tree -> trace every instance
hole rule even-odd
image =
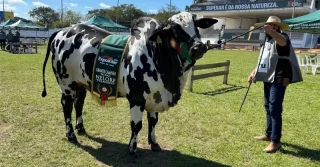
[[[63,21],[64,19],[64,21],[69,23],[72,24],[80,23],[83,18],[82,14],[79,12],[75,12],[71,10],[69,10],[65,13],[64,17]]]
[[[187,13],[190,9],[191,8],[187,5],[185,8],[185,10]]]
[[[106,16],[106,13],[107,9],[92,9],[94,10],[89,10],[88,13],[87,12],[85,19],[86,17],[86,20],[91,18],[92,17],[96,15],[97,16]]]
[[[194,4],[207,2],[207,0],[194,0]]]
[[[52,27],[53,23],[58,20],[59,20],[59,13],[54,11],[52,8],[48,7],[37,7],[28,12],[28,13],[30,17],[35,19],[36,21],[42,25],[46,26],[47,25],[48,27]]]
[[[116,6],[111,8],[107,10],[106,15],[107,13],[107,17],[111,18],[114,21],[125,26],[130,27],[131,25],[132,20],[133,20],[146,15],[146,13],[141,10],[136,8],[133,4],[121,4],[120,6]]]
[[[67,21],[63,21],[63,22],[60,20],[59,20],[53,23],[53,25],[54,28],[62,28],[67,27],[71,25],[71,23]]]
[[[180,13],[180,12],[176,6],[172,5],[171,6],[171,12],[170,9],[170,5],[168,4],[166,4],[166,7],[161,8],[158,12],[153,18],[154,18],[162,22],[162,23],[166,23],[169,18],[170,17],[175,14]]]
[[[95,15],[107,17],[114,21],[115,22],[117,22],[122,25],[129,27],[131,26],[131,21],[138,18],[146,15],[146,13],[141,10],[136,8],[133,4],[122,4],[118,6],[114,6],[108,9],[96,9],[88,11],[87,16],[86,14],[86,19],[88,19],[94,16]]]

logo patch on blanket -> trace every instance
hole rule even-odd
[[[94,63],[92,78],[93,78],[91,90],[92,95],[96,98],[101,105],[105,105],[112,106],[116,105],[117,94],[118,94],[117,88],[117,84],[120,66],[124,52],[124,51],[127,46],[127,41],[129,41],[130,37],[129,35],[109,35],[101,42],[98,55],[96,56],[95,65]]]

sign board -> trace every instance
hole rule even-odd
[[[235,37],[241,34],[242,33],[230,32],[225,32],[223,36],[221,37],[226,40],[227,40]],[[259,35],[261,34],[257,33],[252,33],[252,34],[249,41],[254,40],[259,40]],[[247,40],[248,38],[248,34],[244,34],[246,35],[241,36],[233,41],[242,40],[240,41],[244,40]]]
[[[6,12],[0,11],[0,23],[8,20],[9,19],[14,19],[14,13],[12,12]]]
[[[273,9],[286,8],[293,7],[293,0],[288,0],[278,1],[274,0],[274,1],[259,2],[255,1],[256,2],[239,3],[229,4],[219,4],[207,5],[209,4],[204,5],[200,5],[194,4],[196,5],[191,5],[190,10],[190,11],[194,12],[201,11],[224,11],[243,10],[250,10],[269,9]],[[295,7],[302,7],[303,5],[303,0],[295,0]]]
[[[0,11],[0,23],[5,21],[4,12],[2,11]]]
[[[14,13],[12,12],[4,12],[4,15],[5,21],[10,19],[14,19]]]

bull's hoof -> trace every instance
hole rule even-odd
[[[86,135],[86,131],[83,127],[82,129],[78,129],[77,132],[77,134],[82,136],[85,135]]]
[[[75,129],[77,129],[78,136],[79,135],[86,135],[86,131],[83,125],[84,124],[78,124],[80,125],[76,125]]]
[[[74,144],[78,143],[78,141],[76,135],[75,136],[74,132],[70,133],[71,134],[67,133],[66,136],[69,142],[74,143],[76,143]]]
[[[157,143],[151,143],[151,150],[154,152],[160,152],[162,150],[159,144]]]

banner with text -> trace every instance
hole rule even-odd
[[[293,1],[276,1],[272,2],[265,2],[247,3],[229,4],[225,4],[205,5],[191,5],[190,10],[195,12],[198,11],[223,11],[242,10],[248,10],[267,9],[273,9],[282,8],[293,7]],[[303,0],[295,0],[295,7],[302,7],[303,5]]]

